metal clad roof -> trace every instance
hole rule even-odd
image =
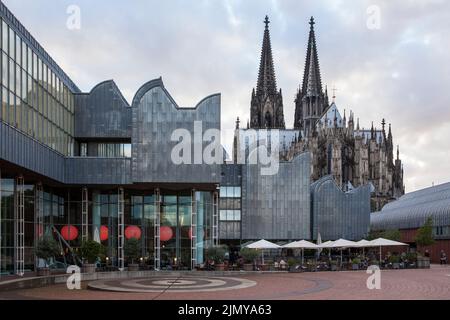
[[[424,189],[406,194],[396,201],[388,204],[380,211],[371,214],[371,227],[373,230],[394,229],[412,229],[421,227],[429,217],[433,217],[433,226],[443,226],[450,225],[450,182],[440,185]]]

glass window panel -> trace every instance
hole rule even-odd
[[[220,210],[220,220],[222,221],[226,221],[227,219],[227,211],[225,210]]]
[[[21,64],[23,69],[26,70],[27,70],[27,45],[22,40],[22,59]]]
[[[17,34],[16,37],[16,52],[15,59],[17,64],[21,65],[21,56],[22,56],[21,52],[22,42],[19,36]]]
[[[9,90],[14,91],[15,91],[15,64],[13,60],[11,59],[9,59]]]
[[[15,122],[18,129],[23,129],[22,122],[22,109],[21,100],[17,97],[15,97],[16,103],[15,114],[16,118]]]
[[[220,197],[222,198],[226,198],[227,196],[227,187],[221,186],[220,189]]]
[[[241,187],[237,186],[239,187],[234,187],[234,197],[236,198],[240,198],[241,196]]]
[[[16,57],[15,56],[15,32],[11,29],[9,29],[9,56],[12,58]]]
[[[31,70],[33,70],[32,65],[33,67],[32,52],[32,51],[30,47],[27,47],[28,57],[27,62],[28,60],[27,66],[27,70],[29,75],[31,76],[33,71]]]
[[[15,97],[10,91],[9,94],[9,124],[15,126]]]
[[[3,119],[5,122],[9,122],[8,119],[9,119],[8,115],[9,103],[9,95],[8,90],[4,87],[2,87],[2,115]]]
[[[9,86],[9,77],[8,72],[9,60],[6,54],[4,52],[2,55],[2,85],[8,88]]]
[[[25,70],[22,69],[21,72],[22,72],[21,87],[22,93],[21,91],[21,96],[24,101],[28,101],[27,98],[27,75],[25,71]]]
[[[8,43],[9,43],[8,39],[9,31],[9,27],[3,20],[2,22],[2,48],[5,53],[7,53],[9,52],[8,47]]]
[[[21,70],[20,66],[16,64],[15,67],[16,77],[15,92],[17,96],[20,96],[21,94]]]
[[[37,60],[38,58],[36,54],[36,53],[33,52],[33,78],[36,79],[37,79],[38,68],[38,64]]]

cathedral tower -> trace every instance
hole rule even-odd
[[[267,129],[274,128],[285,129],[282,95],[281,89],[277,91],[275,74],[270,40],[269,25],[270,21],[267,15],[264,22],[265,23],[265,27],[262,47],[260,65],[256,90],[252,91],[251,103],[250,128]]]
[[[310,25],[310,30],[307,51],[302,87],[299,90],[295,102],[296,107],[295,112],[294,128],[299,129],[304,131],[305,135],[308,135],[314,132],[316,123],[329,105],[327,93],[323,92],[320,72],[320,68],[316,43],[314,27],[315,22],[312,16],[309,23]]]

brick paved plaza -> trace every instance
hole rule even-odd
[[[381,290],[369,290],[366,286],[366,282],[369,275],[362,271],[300,273],[246,274],[241,276],[223,277],[212,277],[208,282],[208,272],[199,278],[186,276],[175,279],[158,279],[149,284],[147,279],[135,279],[102,281],[101,285],[132,287],[142,289],[147,285],[152,286],[150,292],[116,292],[93,290],[87,288],[88,284],[94,282],[82,282],[82,290],[68,290],[65,285],[57,285],[49,287],[0,292],[0,299],[113,299],[122,300],[129,299],[133,300],[170,299],[228,299],[237,300],[254,299],[281,300],[302,299],[348,299],[353,300],[366,299],[370,300],[379,299],[450,299],[450,267],[432,266],[432,269],[392,270],[381,271]],[[192,289],[169,291],[166,286],[175,283],[180,287],[186,286]],[[154,285],[160,285],[160,289],[155,289]]]

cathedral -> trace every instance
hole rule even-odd
[[[381,129],[377,129],[373,123],[370,129],[360,128],[359,119],[355,119],[353,112],[341,114],[335,102],[335,95],[330,104],[327,89],[323,90],[314,25],[314,18],[311,17],[303,79],[296,96],[293,129],[286,129],[284,120],[282,90],[277,88],[269,30],[270,19],[266,16],[257,87],[252,91],[251,98],[250,120],[247,124],[247,129],[239,129],[239,118],[236,129],[234,152],[234,161],[237,161],[237,151],[242,150],[247,131],[279,129],[280,133],[280,159],[287,161],[308,150],[311,156],[311,181],[316,181],[325,176],[331,175],[339,187],[344,191],[350,191],[359,186],[371,184],[371,211],[378,211],[387,203],[404,195],[403,168],[399,155],[399,147],[396,148],[396,157],[394,158],[394,146],[391,125],[386,128],[385,118],[381,122]]]

